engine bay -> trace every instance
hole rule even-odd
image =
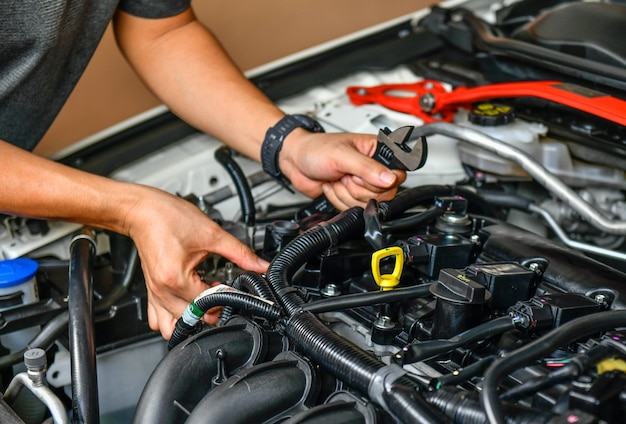
[[[287,113],[313,116],[327,131],[379,134],[379,160],[391,167],[411,167],[395,199],[339,212],[327,202],[287,191],[251,161],[161,109],[125,129],[63,153],[58,162],[112,178],[154,186],[184,197],[271,263],[266,275],[245,271],[217,256],[209,256],[196,271],[212,287],[195,299],[177,323],[173,337],[167,342],[147,326],[145,285],[134,243],[123,236],[73,224],[4,216],[0,232],[0,279],[13,282],[0,287],[0,376],[4,395],[0,405],[0,423],[78,422],[92,412],[104,423],[434,423],[623,423],[626,416],[626,149],[626,51],[620,36],[626,23],[626,5],[619,1],[449,1],[311,54],[254,71],[249,78]],[[222,309],[216,327],[199,321],[214,306]]]

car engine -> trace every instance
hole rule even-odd
[[[148,329],[146,291],[137,252],[130,238],[68,223],[3,216],[0,232],[0,373],[3,396],[0,405],[0,423],[304,423],[623,423],[626,419],[626,49],[621,39],[626,22],[626,5],[620,1],[448,1],[309,53],[252,71],[248,77],[287,113],[311,115],[329,132],[378,133],[377,159],[391,168],[409,169],[407,179],[394,199],[338,212],[325,198],[309,199],[277,183],[254,162],[186,124],[162,108],[59,154],[58,162],[111,178],[151,185],[184,197],[271,263],[266,275],[245,271],[213,254],[196,271],[210,287],[195,299],[181,317],[169,342]],[[202,323],[202,315],[216,306],[222,309],[216,326]]]

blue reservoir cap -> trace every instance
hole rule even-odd
[[[0,261],[0,288],[6,288],[18,285],[29,280],[34,276],[38,269],[38,263],[34,260],[27,258],[16,258],[18,259],[4,260]]]

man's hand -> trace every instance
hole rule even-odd
[[[279,165],[282,171],[299,191],[311,197],[316,197],[323,193],[340,211],[356,205],[365,206],[369,200],[374,199],[381,201],[391,199],[396,194],[398,186],[406,180],[406,172],[398,170],[390,170],[370,157],[375,153],[377,140],[375,135],[339,133],[311,133],[301,129],[296,129],[286,137],[279,158]]]
[[[170,339],[175,323],[191,300],[208,287],[199,277],[194,269],[211,253],[221,255],[245,269],[263,273],[266,269],[268,264],[256,256],[248,247],[226,232],[190,202],[161,191],[145,187],[145,193],[127,214],[125,225],[128,235],[134,240],[139,252],[148,291],[148,318],[150,327],[154,330],[159,330],[165,339]],[[204,319],[210,323],[214,323],[217,317],[208,315]]]

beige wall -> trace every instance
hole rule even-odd
[[[238,65],[245,70],[301,50],[420,9],[434,3],[433,1],[417,0],[250,0],[244,1],[222,0],[195,0],[193,6],[199,19],[213,30]],[[85,74],[56,121],[35,151],[41,155],[49,155],[72,143],[160,104],[141,84],[118,52],[109,28]]]

